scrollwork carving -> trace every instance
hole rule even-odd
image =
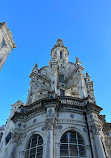
[[[49,114],[47,115],[46,124],[46,129],[48,130],[52,130],[55,126],[56,128],[56,118],[54,114]]]
[[[97,125],[94,124],[89,126],[90,132],[94,133],[92,134],[95,135],[99,135],[101,130],[101,127]]]
[[[12,142],[17,144],[17,145],[21,144],[21,139],[23,138],[23,134],[21,133],[16,132],[12,133]]]

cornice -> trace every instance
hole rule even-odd
[[[68,124],[72,125],[70,124],[77,125],[78,125],[86,127],[86,123],[83,121],[73,120],[69,120],[65,119],[67,120],[63,119],[58,119],[57,122],[57,124]]]
[[[25,112],[14,112],[16,113],[12,116],[11,120],[14,122],[18,122],[16,121],[19,120],[25,121],[32,117],[33,116],[38,113],[41,113],[42,111],[42,113],[46,111],[45,108],[46,107],[40,106],[35,106],[34,108],[30,109],[29,110],[29,106],[27,106],[27,111]]]
[[[103,127],[103,131],[111,131],[111,123],[109,123],[105,122]]]
[[[93,103],[88,103],[87,101],[86,110],[87,113],[94,112],[96,112],[98,115],[102,109],[103,110],[104,109],[99,106]]]
[[[90,103],[88,102],[89,98],[83,99],[76,98],[68,96],[64,97],[66,96],[62,97],[58,96],[58,97],[51,99],[48,98],[39,100],[29,105],[26,105],[25,108],[23,107],[20,107],[20,110],[22,111],[22,108],[25,109],[24,112],[16,112],[15,113],[12,117],[11,119],[14,123],[15,122],[19,119],[20,120],[24,120],[25,122],[25,120],[30,118],[34,116],[34,115],[38,113],[38,114],[42,112],[46,112],[47,107],[52,105],[52,106],[55,105],[57,111],[66,112],[73,111],[71,112],[83,113],[85,110],[87,113],[94,112],[98,114],[99,114],[102,109],[102,108],[93,103]]]

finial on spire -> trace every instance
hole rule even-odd
[[[38,66],[36,62],[35,66],[38,70]]]
[[[82,65],[80,64],[82,64],[79,59],[80,58],[76,57],[76,64]]]
[[[86,79],[88,82],[91,81],[91,78],[87,72],[86,73]]]
[[[59,36],[59,38],[56,43],[57,45],[62,46],[63,46],[63,42],[61,38]]]
[[[35,69],[38,73],[38,67],[37,63],[36,63],[33,69],[32,70],[33,72]]]
[[[86,71],[86,77],[89,77],[89,75]]]

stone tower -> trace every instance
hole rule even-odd
[[[0,70],[1,70],[8,56],[13,49],[13,48],[17,47],[16,46],[12,37],[12,34],[8,28],[6,23],[4,22],[2,23],[0,23]]]
[[[6,158],[8,154],[8,158],[79,158],[111,158],[111,124],[105,121],[105,116],[99,114],[102,108],[97,105],[95,99],[94,95],[93,82],[88,74],[84,75],[81,61],[76,57],[75,63],[69,62],[68,57],[69,53],[67,49],[64,45],[62,40],[59,38],[51,51],[51,59],[48,65],[39,69],[38,68],[37,63],[34,67],[31,72],[30,77],[31,78],[29,92],[26,105],[19,100],[14,104],[12,106],[11,112],[6,125],[4,134],[3,134],[0,146],[1,150],[0,154],[1,158]]]

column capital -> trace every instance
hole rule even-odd
[[[100,135],[101,127],[101,126],[94,124],[93,124],[89,126],[90,132],[92,132],[93,135]]]

